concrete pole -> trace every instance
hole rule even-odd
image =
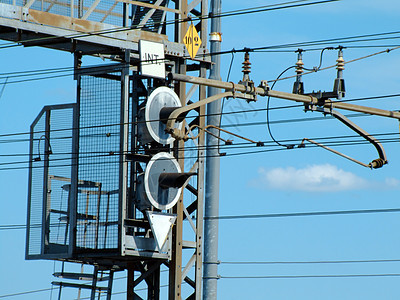
[[[220,163],[218,147],[218,139],[209,134],[206,141],[207,149],[205,187],[205,199],[204,246],[204,265],[203,288],[203,300],[217,300],[218,263],[218,219],[207,219],[219,215],[219,191]],[[210,49],[210,53],[216,53],[221,51],[221,20],[219,16],[221,13],[221,0],[211,0],[210,5],[210,10],[211,16],[218,16],[211,18]],[[219,126],[221,107],[221,99],[207,105],[207,125]],[[213,55],[212,60],[213,64],[211,68],[209,78],[216,80],[221,80],[220,73],[220,55]],[[208,97],[221,93],[220,88],[208,87]],[[213,134],[218,135],[218,131],[213,128]]]

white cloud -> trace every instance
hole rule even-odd
[[[400,181],[393,178],[387,178],[383,183],[371,182],[356,175],[338,168],[336,166],[328,164],[321,165],[313,165],[300,169],[292,167],[268,169],[262,168],[259,169],[259,178],[252,182],[258,187],[273,189],[302,191],[309,192],[337,192],[349,190],[355,190],[367,188],[367,187],[392,189],[400,187]]]
[[[400,181],[394,178],[386,178],[385,183],[385,185],[389,188],[399,188],[400,186]]]

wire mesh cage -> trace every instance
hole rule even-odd
[[[79,133],[79,151],[77,207],[76,242],[76,247],[84,249],[118,249],[119,194],[120,150],[120,137],[121,91],[120,72],[115,72],[103,77],[99,75],[81,75],[80,80],[80,99],[79,104],[80,110]]]
[[[68,194],[63,186],[71,181],[72,160],[73,128],[72,124],[75,111],[75,104],[48,106],[43,109],[31,126],[30,161],[27,236],[27,257],[34,257],[38,255],[63,254],[68,252],[69,231],[68,212]]]
[[[120,198],[120,167],[121,153],[120,149],[121,113],[121,71],[113,69],[109,72],[91,73],[86,72],[79,76],[78,103],[74,104],[45,107],[38,116],[31,126],[29,188],[28,210],[27,258],[60,258],[103,250],[111,252],[119,250]]]

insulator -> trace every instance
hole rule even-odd
[[[301,49],[299,49],[295,52],[298,52],[298,59],[296,63],[296,71],[297,75],[295,83],[294,82],[292,93],[297,94],[304,94],[304,85],[301,78],[304,71],[303,67],[304,65],[303,61],[302,60],[302,54],[303,50]]]
[[[248,75],[251,73],[251,64],[249,58],[249,52],[246,52],[245,54],[245,58],[243,63],[241,64],[243,65],[242,68],[243,69],[242,71],[244,75],[244,78],[249,76]]]
[[[302,60],[298,60],[296,64],[296,72],[299,76],[300,75],[304,72],[303,68],[304,62],[303,64]]]
[[[345,68],[345,62],[343,58],[343,53],[342,48],[339,48],[338,57],[337,61],[336,59],[337,64],[336,64],[338,72],[339,71],[341,71],[345,69],[344,66]]]
[[[373,160],[370,164],[371,167],[375,169],[380,168],[387,163],[384,159],[381,158]]]

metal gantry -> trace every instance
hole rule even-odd
[[[205,173],[205,158],[216,156],[218,129],[213,115],[219,114],[219,101],[223,96],[257,102],[259,96],[274,97],[303,103],[308,110],[331,114],[373,143],[381,157],[365,166],[376,168],[386,164],[386,156],[378,141],[339,115],[334,109],[341,109],[400,119],[400,112],[376,109],[330,100],[331,94],[305,94],[301,80],[302,68],[300,51],[295,86],[292,93],[271,90],[265,80],[257,87],[249,76],[249,53],[246,54],[243,80],[237,84],[220,81],[219,75],[219,59],[216,54],[211,61],[207,45],[208,0],[150,0],[142,1],[124,0],[62,1],[44,0],[13,1],[0,0],[0,38],[27,46],[41,46],[74,53],[74,78],[77,84],[76,103],[45,107],[31,125],[26,258],[31,259],[46,259],[62,261],[62,269],[54,275],[64,281],[53,282],[59,287],[59,299],[63,287],[78,288],[78,299],[84,289],[89,290],[91,299],[104,292],[111,299],[113,273],[127,270],[127,299],[141,299],[139,291],[144,285],[146,299],[159,299],[165,294],[170,299],[202,299],[203,260],[205,260],[204,298],[213,299],[217,298],[217,231],[219,160],[207,158],[209,165]],[[212,2],[212,52],[219,52],[221,40],[219,14],[222,1],[216,0]],[[344,95],[343,66],[343,51],[339,48],[338,74],[333,93],[337,100]],[[109,64],[87,67],[81,61],[87,54],[109,60]],[[164,294],[161,289],[162,271],[168,272],[168,291]],[[187,51],[184,44],[195,38],[203,42]],[[68,263],[80,266],[80,272],[67,272]],[[73,282],[82,279],[91,280],[91,285]],[[206,145],[204,132],[212,133]],[[206,123],[206,104],[210,117]],[[209,68],[211,79],[205,79]],[[207,222],[203,228],[205,209]],[[195,29],[200,33],[198,38],[193,33]],[[88,265],[94,268],[89,275]]]
[[[207,28],[208,0],[88,1],[6,1],[0,0],[0,38],[27,46],[41,46],[74,53],[74,74],[77,84],[77,102],[72,104],[46,107],[31,126],[31,138],[27,244],[27,259],[48,259],[62,261],[62,269],[56,276],[65,280],[54,282],[62,291],[62,287],[77,287],[80,294],[83,289],[90,289],[92,300],[102,288],[97,288],[99,271],[109,273],[108,279],[112,284],[112,274],[117,271],[128,270],[127,299],[140,299],[137,289],[146,286],[148,299],[160,299],[161,268],[169,272],[168,299],[201,299],[203,240],[203,217],[205,142],[204,133],[199,128],[205,128],[205,106],[179,122],[181,126],[188,129],[195,125],[190,133],[199,138],[187,142],[149,138],[154,127],[164,126],[158,110],[167,105],[168,95],[158,94],[155,107],[147,104],[161,86],[176,93],[181,107],[207,96],[205,86],[166,81],[166,73],[205,77],[211,62],[207,50]],[[193,22],[202,42],[197,56],[187,63],[189,56],[183,41],[189,26]],[[81,61],[87,55],[109,59],[111,63],[87,68]],[[79,263],[81,272],[66,272],[66,263]],[[65,281],[91,277],[92,282],[90,286]],[[84,270],[89,264],[94,266],[93,275],[87,276]],[[152,71],[160,65],[165,75]],[[111,283],[107,287],[107,297],[111,297]],[[172,206],[160,205],[173,199]],[[150,47],[145,48],[145,42],[150,43]],[[153,120],[146,117],[151,113]]]

